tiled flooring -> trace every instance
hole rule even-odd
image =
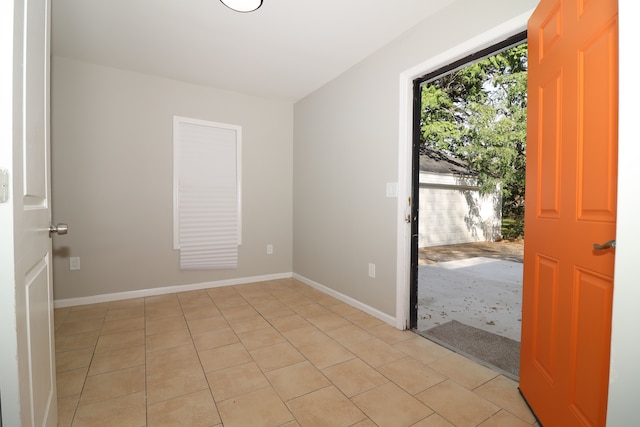
[[[400,331],[371,316],[293,279],[271,281],[60,309],[55,310],[59,426],[136,426],[228,426],[359,426],[505,426],[514,427],[535,425],[535,420],[517,391],[517,383],[408,331]]]

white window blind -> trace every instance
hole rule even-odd
[[[237,126],[178,117],[174,117],[174,249],[180,249],[180,269],[228,269],[237,268],[238,258],[238,246],[241,242],[241,184],[240,180],[241,140],[241,128]]]

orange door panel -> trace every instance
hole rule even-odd
[[[520,389],[544,427],[604,426],[606,418],[613,283],[614,248],[595,250],[593,245],[615,239],[617,166],[618,24],[616,0],[542,0],[530,20],[528,28],[529,58],[527,178]]]

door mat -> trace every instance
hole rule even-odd
[[[417,331],[422,335],[452,350],[502,373],[514,380],[519,380],[520,342],[498,335],[452,320],[446,323],[424,331]]]

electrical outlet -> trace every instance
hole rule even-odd
[[[69,266],[70,270],[80,270],[80,257],[70,257],[69,260]]]
[[[272,244],[268,244],[266,248],[266,251],[268,255],[274,254],[273,253],[273,246]]]
[[[374,278],[375,278],[375,264],[373,263],[369,263],[368,268],[368,273],[369,277]]]

